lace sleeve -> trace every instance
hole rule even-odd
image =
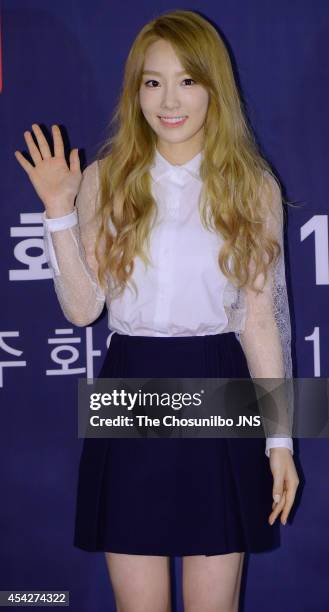
[[[270,267],[263,293],[257,294],[249,288],[244,290],[246,305],[246,316],[244,328],[239,338],[246,357],[251,378],[264,378],[269,379],[280,378],[284,379],[281,391],[273,396],[278,402],[279,411],[274,420],[265,421],[264,425],[266,438],[266,455],[269,456],[269,448],[276,446],[287,446],[293,454],[293,447],[291,438],[294,402],[292,380],[291,337],[290,317],[285,275],[284,249],[283,238],[283,209],[280,188],[270,174],[266,173],[271,186],[272,202],[267,206],[268,214],[266,223],[268,231],[280,244],[281,252],[275,264]],[[262,279],[258,276],[257,283]],[[270,380],[265,383],[272,385]]]
[[[97,160],[84,170],[78,194],[76,200],[75,210],[71,213],[62,217],[48,219],[44,211],[43,215],[45,250],[48,263],[52,271],[55,291],[64,315],[69,321],[78,326],[85,326],[93,322],[102,312],[105,301],[105,294],[98,282],[97,275],[98,266],[94,251],[97,228],[95,214],[98,192],[98,173]]]

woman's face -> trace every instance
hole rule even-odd
[[[167,41],[160,39],[149,46],[145,55],[142,79],[139,94],[141,109],[146,120],[158,137],[157,144],[160,151],[169,152],[179,151],[180,157],[186,154],[188,158],[202,150],[203,144],[204,124],[206,117],[209,99],[208,92],[204,87],[192,80],[190,76],[184,69],[172,47]]]

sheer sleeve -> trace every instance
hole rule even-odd
[[[250,289],[244,289],[246,306],[246,316],[244,329],[239,336],[239,340],[244,351],[251,377],[268,379],[282,378],[281,392],[273,397],[278,400],[278,411],[276,418],[264,423],[266,442],[266,454],[269,458],[269,449],[276,446],[283,446],[288,447],[293,455],[293,444],[291,438],[294,402],[292,380],[291,337],[290,317],[285,275],[283,232],[283,209],[280,188],[270,174],[266,173],[271,186],[272,202],[267,208],[268,214],[266,223],[270,234],[277,240],[281,248],[281,253],[275,263],[270,266],[266,283],[263,292],[258,294]],[[257,283],[262,279],[258,276]],[[271,385],[271,380],[265,383]]]
[[[97,275],[98,266],[94,251],[97,229],[95,216],[98,194],[98,171],[97,160],[84,170],[73,212],[61,217],[48,219],[45,212],[43,213],[44,239],[46,257],[53,274],[54,287],[62,310],[64,315],[69,321],[78,326],[85,326],[96,320],[103,310],[105,299],[105,294],[98,282]]]

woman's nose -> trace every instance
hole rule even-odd
[[[164,87],[163,90],[162,105],[164,108],[173,109],[179,108],[180,105],[178,93],[175,87]]]

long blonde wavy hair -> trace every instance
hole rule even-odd
[[[263,180],[267,172],[278,183],[268,164],[258,151],[255,140],[244,115],[228,52],[216,29],[204,18],[191,11],[175,10],[158,16],[143,27],[133,43],[126,61],[122,89],[110,125],[115,126],[114,132],[98,151],[100,186],[98,213],[99,220],[95,254],[98,264],[98,279],[104,290],[111,283],[111,295],[122,292],[128,282],[136,287],[131,278],[134,268],[134,258],[138,255],[147,266],[150,262],[149,255],[150,237],[156,206],[151,190],[150,166],[154,158],[157,136],[147,122],[140,108],[139,95],[145,53],[150,44],[162,38],[170,43],[184,68],[191,78],[206,88],[209,94],[209,102],[204,128],[204,147],[200,175],[203,182],[200,201],[200,216],[205,227],[214,229],[225,239],[218,255],[218,264],[223,273],[238,287],[252,286],[258,274],[262,273],[265,283],[269,266],[280,254],[280,244],[266,231],[266,221],[273,192],[268,180]]]

